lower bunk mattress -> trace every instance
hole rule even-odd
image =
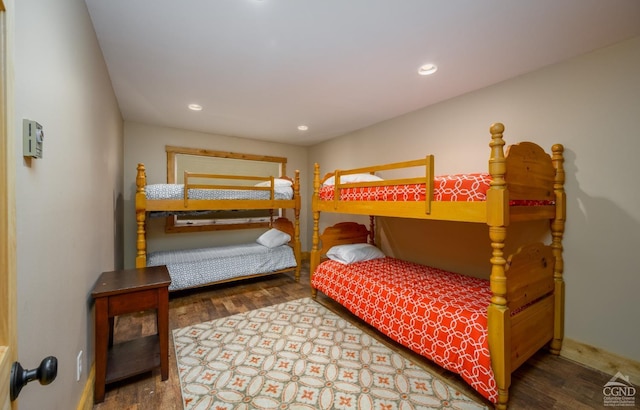
[[[297,263],[293,250],[290,246],[284,245],[271,248],[255,243],[184,250],[162,251],[152,252],[147,255],[147,266],[153,266],[166,265],[171,277],[170,291],[191,288],[242,277],[268,273],[295,267]]]
[[[389,257],[385,257],[346,265],[332,260],[323,261],[316,269],[312,277],[312,286],[338,302],[360,318],[391,338],[444,368],[458,374],[473,388],[490,401],[497,402],[497,388],[491,364],[488,345],[487,310],[491,296],[489,281],[448,272],[442,270]]]

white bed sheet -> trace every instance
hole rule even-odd
[[[245,244],[196,249],[150,252],[147,256],[147,266],[167,265],[172,282],[169,287],[170,291],[200,286],[207,284],[240,277],[271,272],[296,266],[296,260],[292,248],[287,245],[272,248],[268,248],[256,243]]]
[[[266,200],[270,199],[270,191],[260,190],[244,190],[222,189],[189,189],[188,196],[189,199],[198,199],[229,200],[234,199],[251,200],[262,199]],[[146,198],[151,200],[170,199],[177,200],[184,199],[184,184],[150,184],[145,187],[145,192]],[[293,189],[290,187],[282,187],[276,186],[274,189],[274,199],[279,200],[287,200],[293,198]]]

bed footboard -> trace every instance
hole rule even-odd
[[[555,259],[552,247],[538,243],[521,248],[508,259],[507,281],[507,300],[511,315],[511,371],[516,369],[543,346],[553,339],[554,329],[554,292],[555,286],[554,279]]]
[[[549,295],[524,309],[511,317],[511,372],[515,371],[524,362],[552,340],[553,336],[554,322],[554,300],[553,295]]]
[[[541,348],[553,340],[555,320],[554,310],[555,300],[555,281],[554,277],[555,259],[553,248],[540,242],[522,247],[505,261],[504,270],[504,281],[499,282],[506,290],[503,297],[495,295],[495,282],[496,278],[492,278],[493,299],[488,311],[489,342],[492,364],[498,386],[499,394],[498,408],[505,408],[508,398],[508,392],[511,382],[511,373]],[[495,303],[495,298],[499,298],[500,304]]]

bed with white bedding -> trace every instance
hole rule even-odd
[[[288,245],[282,245],[272,248],[256,243],[242,244],[208,248],[150,252],[147,257],[147,266],[166,265],[171,277],[170,291],[174,291],[233,280],[289,270],[296,267],[297,263],[292,247]]]
[[[191,199],[204,200],[269,200],[272,192],[268,190],[259,190],[249,189],[245,190],[233,189],[206,189],[188,188],[187,197]],[[183,200],[185,196],[184,193],[184,184],[150,184],[145,186],[145,191],[147,200]],[[276,184],[274,188],[274,200],[289,200],[293,198],[293,190],[291,186],[279,186]]]
[[[257,237],[255,241],[245,243],[202,248],[175,250],[166,250],[149,252],[146,256],[146,266],[155,266],[166,265],[171,278],[170,291],[176,291],[278,273],[293,272],[295,280],[299,282],[300,272],[300,264],[299,241],[293,222],[285,218],[278,218],[271,223],[271,228]]]
[[[137,167],[135,204],[136,210],[136,268],[166,264],[173,279],[169,290],[183,289],[242,278],[281,272],[294,271],[295,279],[299,281],[301,256],[300,241],[300,171],[295,171],[294,179],[283,176],[278,177],[223,175],[204,174],[184,172],[184,184],[147,184],[145,165],[141,163]],[[270,227],[287,233],[290,237],[281,249],[262,249],[254,244],[238,245],[232,249],[218,248],[205,251],[201,249],[181,251],[147,253],[146,222],[152,216],[165,217],[171,215],[200,215],[215,212],[236,210],[293,210],[293,222],[286,218],[271,218]]]

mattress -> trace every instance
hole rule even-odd
[[[460,174],[446,175],[434,177],[434,186],[433,201],[453,201],[466,202],[485,201],[492,178],[489,173],[470,173],[468,174]],[[340,189],[339,201],[426,201],[426,184],[405,184],[403,185],[396,185],[344,188]],[[552,205],[554,201],[524,200],[509,201],[511,206],[521,206]],[[335,185],[325,185],[320,188],[319,196],[321,200],[334,200]]]
[[[446,369],[458,374],[471,386],[490,401],[497,402],[497,389],[489,355],[487,323],[487,309],[491,296],[489,281],[457,274],[389,257],[345,265],[330,259],[318,265],[312,279],[312,286],[338,302],[356,315],[394,340],[429,359]]]
[[[188,194],[188,199],[199,200],[269,200],[271,195],[270,191],[253,189],[247,190],[221,189],[189,189]],[[148,200],[180,200],[184,199],[184,184],[150,184],[145,187],[145,195]],[[293,198],[293,190],[291,187],[275,186],[274,191],[274,199],[279,200],[288,200]]]
[[[292,248],[287,245],[271,248],[255,243],[184,250],[150,252],[147,257],[147,266],[166,265],[172,281],[169,287],[170,291],[189,288],[251,275],[267,273],[297,266]]]

